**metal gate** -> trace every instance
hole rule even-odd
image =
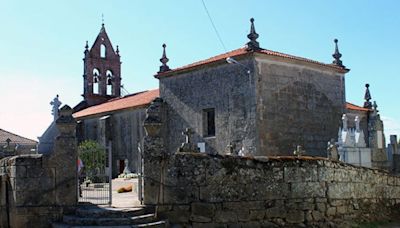
[[[108,146],[100,148],[92,152],[90,151],[85,154],[84,158],[78,158],[78,203],[90,203],[98,205],[112,205],[112,159],[111,142],[109,142]]]
[[[144,164],[143,155],[143,150],[141,146],[142,145],[139,141],[138,143],[138,167],[137,171],[138,177],[137,191],[138,195],[138,199],[140,202],[140,204],[143,204],[143,184],[144,186],[143,177],[143,171],[144,167],[143,162]]]

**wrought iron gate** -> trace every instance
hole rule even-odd
[[[85,156],[85,162],[78,158],[78,203],[90,203],[100,205],[112,205],[112,159],[111,142],[109,142],[108,146],[104,147],[97,151]],[[84,164],[79,165],[80,162]]]

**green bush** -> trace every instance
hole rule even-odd
[[[87,178],[94,183],[98,182],[101,178],[98,176],[104,175],[107,161],[106,151],[104,147],[103,147],[95,141],[91,140],[84,140],[78,147],[78,157],[82,160],[84,167],[84,172]]]

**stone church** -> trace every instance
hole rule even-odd
[[[77,133],[80,140],[93,139],[105,145],[111,140],[113,155],[113,177],[122,172],[124,159],[128,159],[131,170],[136,171],[141,143],[145,134],[143,124],[147,108],[156,97],[160,97],[165,105],[167,151],[176,152],[184,140],[182,133],[186,128],[193,131],[192,141],[198,146],[200,151],[213,154],[224,154],[230,152],[254,156],[292,155],[295,148],[300,145],[308,155],[326,157],[327,142],[338,137],[338,130],[341,126],[343,114],[348,113],[351,123],[357,115],[361,120],[361,126],[369,146],[379,148],[378,139],[383,140],[383,126],[380,120],[372,123],[373,106],[362,107],[346,102],[345,93],[345,74],[350,71],[342,63],[337,40],[335,40],[334,60],[329,64],[262,48],[259,43],[253,19],[251,19],[250,32],[247,36],[249,40],[244,47],[184,66],[170,70],[164,44],[160,69],[155,76],[159,81],[159,88],[121,97],[121,64],[118,46],[114,49],[103,25],[91,49],[86,43],[84,54],[84,86],[83,101],[76,106],[74,116],[78,121]],[[378,162],[386,159],[378,148],[373,155]]]

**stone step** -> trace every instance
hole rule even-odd
[[[74,215],[67,215],[63,216],[63,223],[70,225],[103,225],[107,226],[114,225],[130,225],[147,223],[154,222],[155,220],[155,214],[144,214],[146,215],[141,215],[130,217],[81,217]]]
[[[160,228],[164,228],[168,227],[168,222],[166,221],[155,221],[157,222],[152,222],[140,224],[130,225],[112,225],[106,226],[100,225],[96,226],[92,226],[70,225],[62,223],[54,223],[52,224],[52,228],[138,228],[143,227]]]
[[[86,206],[88,207],[80,207],[76,209],[75,215],[79,217],[94,217],[98,218],[109,217],[130,217],[153,213],[155,212],[155,208],[151,206],[147,206],[130,208],[115,208],[92,207]]]

